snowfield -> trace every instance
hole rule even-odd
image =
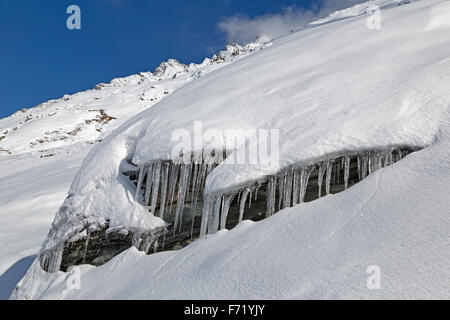
[[[98,109],[115,118],[105,123],[100,119],[95,125],[115,125],[115,129],[90,151],[74,179],[66,199],[58,212],[41,250],[49,250],[83,231],[86,225],[151,229],[163,225],[164,221],[152,215],[134,198],[135,186],[120,173],[130,169],[130,162],[142,166],[153,160],[168,160],[175,143],[171,134],[181,127],[193,133],[193,121],[201,121],[205,129],[250,129],[275,128],[280,130],[280,168],[295,164],[306,165],[347,152],[395,146],[423,148],[391,166],[380,170],[344,192],[284,210],[260,222],[244,221],[235,228],[204,237],[181,250],[145,255],[132,247],[101,267],[81,266],[81,289],[66,290],[73,273],[45,273],[36,259],[11,296],[15,299],[343,299],[351,298],[376,299],[450,298],[450,188],[450,63],[449,28],[450,2],[441,0],[404,1],[380,0],[369,3],[381,6],[382,28],[372,31],[366,27],[368,2],[336,13],[299,31],[272,41],[270,46],[220,66],[207,64],[212,70],[201,75],[185,66],[182,75],[166,80],[173,93],[131,118],[116,116],[112,110]],[[277,172],[277,168],[251,165],[232,166],[222,163],[207,177],[205,193],[210,196],[234,189]],[[381,289],[371,291],[366,284],[369,266],[378,266],[381,271]],[[100,91],[120,105],[121,93],[108,91],[117,89],[111,84]],[[205,142],[194,151],[215,148],[227,148],[223,141]],[[119,89],[127,93],[141,84],[127,84]],[[227,151],[232,154],[245,147],[245,143]],[[5,145],[10,152],[22,150]],[[196,81],[179,80],[188,77]]]
[[[35,256],[38,252],[54,217],[54,213],[58,208],[66,195],[72,180],[88,150],[79,146],[72,146],[72,148],[57,156],[45,158],[41,158],[37,155],[25,154],[8,156],[0,160],[0,216],[0,241],[2,245],[0,249],[0,299],[7,299],[17,283],[25,273]]]
[[[400,163],[372,175],[366,180],[345,192],[287,210],[257,223],[246,221],[230,231],[223,231],[199,240],[182,250],[146,256],[132,247],[105,265],[97,268],[82,266],[81,289],[70,291],[63,295],[69,274],[60,273],[49,288],[45,286],[39,297],[49,299],[178,299],[405,299],[450,299],[450,256],[448,179],[450,179],[449,143],[441,141],[434,146],[409,156]],[[382,275],[380,290],[369,290],[366,285],[367,268],[372,265],[380,266]],[[34,292],[28,288],[28,294]]]

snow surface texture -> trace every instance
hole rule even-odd
[[[235,128],[239,129],[280,128],[280,164],[282,168],[292,164],[309,164],[329,155],[348,150],[369,149],[391,145],[425,146],[431,144],[438,130],[443,111],[447,108],[448,84],[440,79],[448,74],[444,67],[449,54],[447,29],[435,29],[433,33],[427,30],[433,10],[427,1],[385,9],[382,14],[382,29],[378,31],[366,28],[366,16],[310,28],[275,41],[273,46],[182,88],[146,113],[148,120],[144,135],[138,142],[132,162],[141,165],[151,160],[166,158],[177,142],[170,141],[175,129],[184,128],[193,132],[193,120],[201,120],[205,132],[209,127],[223,131]],[[232,166],[225,164],[214,169],[206,187],[215,192],[245,184],[261,176],[275,173],[274,168],[258,166]],[[410,9],[418,6],[427,7],[414,15]],[[215,141],[215,147],[225,148],[223,141]]]
[[[66,195],[74,176],[87,152],[86,147],[73,145],[71,149],[52,157],[41,158],[37,155],[28,154],[12,155],[4,158],[0,157],[0,244],[0,299],[7,299],[17,283],[23,276],[37,253],[46,235],[54,217],[54,213],[58,208]]]
[[[153,298],[158,299],[185,298],[449,298],[450,286],[450,232],[448,185],[450,174],[450,113],[450,64],[449,29],[443,18],[450,10],[449,1],[424,0],[397,7],[398,1],[372,1],[387,6],[382,12],[382,30],[366,29],[366,15],[342,19],[315,26],[276,40],[271,47],[209,74],[181,88],[158,104],[124,125],[88,156],[69,193],[77,202],[69,203],[71,210],[78,210],[88,198],[84,192],[121,192],[124,185],[116,176],[125,155],[133,155],[133,163],[141,164],[168,156],[172,147],[171,132],[178,128],[191,129],[194,119],[202,120],[205,128],[280,128],[281,167],[296,163],[309,163],[346,150],[369,149],[387,145],[427,147],[392,166],[378,171],[345,192],[285,210],[259,223],[245,221],[234,229],[208,236],[179,251],[145,256],[131,248],[100,268],[82,267],[81,290],[65,291],[68,273],[43,273],[36,260],[14,293],[12,298]],[[209,192],[218,192],[241,185],[273,172],[260,167],[219,165],[207,180]],[[380,266],[382,274],[381,290],[369,290],[366,285],[367,269],[371,264]],[[100,213],[94,212],[86,218],[97,222],[105,217],[99,206]],[[65,239],[63,234],[47,238],[47,245]],[[131,222],[140,222],[131,216],[125,217]],[[110,215],[110,219],[124,220]],[[67,223],[58,226],[67,229]]]
[[[230,231],[223,231],[199,240],[182,250],[146,256],[132,247],[105,265],[97,268],[82,266],[81,290],[74,290],[62,295],[69,274],[60,273],[49,288],[40,295],[23,295],[18,297],[56,299],[63,297],[72,299],[265,299],[384,298],[450,298],[450,280],[450,243],[448,233],[450,227],[448,190],[450,146],[448,140],[438,142],[426,150],[412,154],[399,163],[375,173],[355,187],[345,192],[290,209],[257,223],[246,221]],[[366,285],[367,266],[379,265],[382,273],[381,290],[369,290]]]
[[[31,109],[19,111],[9,117],[0,120],[0,244],[0,299],[7,299],[18,281],[22,278],[41,246],[56,212],[65,198],[76,173],[87,153],[113,131],[130,118],[168,96],[178,88],[232,62],[269,45],[260,39],[246,46],[228,45],[227,49],[198,65],[194,64],[187,66],[172,59],[161,64],[153,73],[147,72],[113,80],[108,84],[99,84],[94,89],[50,101]]]

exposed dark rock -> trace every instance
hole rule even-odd
[[[152,246],[156,245],[156,241],[165,232],[165,228],[159,228],[148,231],[138,230],[139,229],[126,230],[122,229],[118,230],[110,230],[108,226],[101,229],[90,232],[88,236],[82,237],[76,240],[65,242],[62,247],[56,248],[43,253],[40,258],[41,266],[44,271],[54,272],[58,270],[67,271],[70,266],[85,264],[97,266],[103,265],[117,255],[133,246],[140,250],[148,254]]]

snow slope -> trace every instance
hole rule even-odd
[[[177,142],[171,141],[172,133],[179,128],[185,128],[193,134],[193,122],[201,119],[204,129],[219,129],[222,133],[227,129],[241,128],[250,129],[271,128],[280,129],[280,166],[284,168],[294,163],[305,164],[345,150],[355,150],[392,145],[427,146],[431,144],[438,130],[449,94],[448,85],[442,78],[448,77],[448,28],[429,30],[430,14],[437,10],[426,1],[416,3],[385,9],[382,14],[383,27],[379,31],[366,28],[367,16],[352,18],[307,29],[276,40],[272,47],[233,64],[217,73],[211,73],[195,83],[185,86],[149,111],[144,135],[138,142],[133,158],[134,163],[141,165],[155,159],[166,159]],[[214,170],[207,186],[212,190],[222,190],[242,185],[265,175],[275,173],[277,168],[257,166],[230,166],[225,163]],[[218,148],[227,148],[223,139],[213,145]],[[447,3],[439,4],[441,10],[446,10]],[[203,148],[208,148],[208,142],[204,141]]]
[[[81,290],[72,290],[62,296],[68,274],[61,273],[53,283],[40,297],[48,299],[58,299],[62,297],[69,299],[348,299],[450,299],[450,241],[449,237],[450,219],[448,190],[450,145],[448,138],[427,149],[408,156],[401,162],[378,172],[348,191],[284,211],[258,223],[246,221],[230,231],[225,230],[197,241],[183,250],[146,256],[132,248],[101,267],[82,266]],[[367,268],[373,264],[381,267],[381,290],[369,290],[366,285]]]
[[[11,155],[0,160],[0,207],[0,267],[0,299],[7,299],[13,288],[25,273],[32,260],[25,263],[26,259],[37,254],[50,226],[56,211],[67,193],[74,176],[89,148],[77,145],[56,156],[44,158],[30,154]]]
[[[281,128],[281,166],[316,161],[338,152],[392,145],[426,147],[396,164],[381,170],[345,192],[286,210],[258,223],[244,222],[234,229],[206,237],[179,251],[146,256],[131,248],[102,267],[83,267],[81,290],[65,292],[67,273],[50,274],[42,272],[36,260],[12,297],[17,298],[260,298],[449,298],[450,276],[450,217],[448,196],[450,128],[450,65],[449,28],[445,18],[450,12],[450,2],[440,0],[423,0],[399,6],[399,1],[373,1],[384,6],[381,31],[366,29],[366,15],[332,20],[276,40],[271,47],[205,76],[181,88],[163,101],[124,125],[91,152],[73,184],[70,193],[77,201],[67,203],[75,212],[84,208],[82,202],[88,192],[95,192],[98,197],[110,188],[124,185],[114,176],[125,156],[133,156],[133,162],[143,164],[152,159],[167,157],[173,145],[170,139],[172,130],[179,128],[191,129],[193,120],[201,119],[206,128]],[[208,179],[209,193],[234,187],[273,172],[261,167],[220,165]],[[366,269],[371,265],[379,265],[382,273],[382,290],[368,290]],[[47,248],[63,239],[73,217],[65,215],[66,223],[53,225],[62,228],[45,240]],[[123,153],[114,161],[100,165],[117,148]],[[105,218],[93,211],[89,217],[94,220]],[[123,218],[120,210],[110,214],[117,219]],[[96,191],[89,184],[103,182]],[[63,215],[60,210],[55,221]]]
[[[25,273],[39,249],[48,232],[55,214],[66,196],[75,175],[89,151],[128,119],[167,97],[178,88],[211,72],[263,48],[271,44],[260,39],[245,46],[231,44],[223,51],[199,64],[184,65],[172,59],[162,63],[153,73],[147,72],[113,80],[107,84],[99,84],[94,89],[70,95],[44,103],[36,107],[19,111],[9,117],[0,120],[0,244],[0,299],[7,299],[13,288]]]

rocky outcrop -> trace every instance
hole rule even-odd
[[[133,246],[147,254],[154,248],[158,246],[157,240],[163,236],[166,232],[165,228],[157,228],[152,230],[124,229],[109,229],[109,225],[105,227],[91,232],[86,229],[86,236],[68,240],[63,245],[43,253],[40,257],[41,268],[46,271],[53,272],[59,270],[66,271],[72,266],[84,264],[99,266],[107,262],[117,255]]]

